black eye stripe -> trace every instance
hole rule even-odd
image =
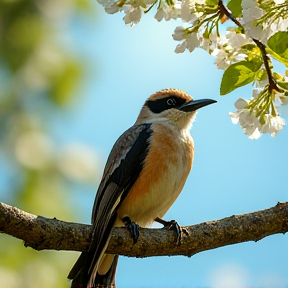
[[[145,104],[153,113],[160,113],[166,110],[173,108],[177,108],[183,105],[186,101],[185,99],[175,96],[170,96],[161,99],[153,100],[147,100]]]

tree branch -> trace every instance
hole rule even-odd
[[[279,203],[274,207],[264,210],[242,215],[228,217],[221,220],[206,222],[199,224],[185,227],[190,235],[184,234],[180,246],[176,245],[176,236],[173,232],[165,228],[159,229],[140,229],[140,237],[137,244],[133,245],[133,241],[129,233],[126,228],[114,228],[107,252],[114,254],[118,254],[133,257],[142,257],[166,255],[180,255],[191,256],[202,251],[233,244],[249,241],[257,241],[269,235],[280,233],[286,233],[288,230],[288,202],[284,203]],[[2,232],[23,240],[26,247],[29,246],[37,250],[49,249],[58,250],[65,250],[84,251],[88,249],[92,230],[92,226],[83,224],[65,222],[55,219],[50,219],[30,214],[19,209],[0,202],[0,232]]]

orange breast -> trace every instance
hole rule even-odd
[[[188,131],[180,131],[171,127],[161,124],[152,124],[153,134],[151,138],[150,149],[145,161],[143,169],[134,185],[118,210],[118,215],[121,219],[126,216],[129,216],[131,220],[143,227],[151,225],[156,217],[163,217],[180,193],[184,185],[192,166],[194,151],[194,147],[193,140]]]

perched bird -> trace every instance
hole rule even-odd
[[[166,223],[162,218],[181,192],[192,166],[194,154],[194,143],[189,131],[195,118],[197,109],[216,102],[210,99],[194,100],[183,91],[175,89],[165,89],[152,95],[146,100],[134,125],[122,134],[114,145],[109,155],[95,199],[92,216],[93,233],[89,251],[81,254],[67,277],[72,280],[71,288],[115,287],[115,277],[118,255],[105,254],[113,227],[126,226],[131,232],[135,243],[139,235],[138,227],[148,227],[155,221]]]

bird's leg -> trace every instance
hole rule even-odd
[[[139,236],[139,225],[136,223],[131,221],[130,217],[129,216],[125,216],[122,220],[125,225],[130,232],[132,236],[133,240],[134,245],[136,243],[137,243]]]
[[[178,222],[174,220],[168,221],[166,221],[158,217],[153,221],[155,221],[161,224],[165,227],[166,227],[170,230],[174,230],[176,233],[177,240],[176,241],[177,245],[180,245],[182,237],[182,232],[183,232],[187,235],[189,235],[189,233],[187,229],[181,227]]]

